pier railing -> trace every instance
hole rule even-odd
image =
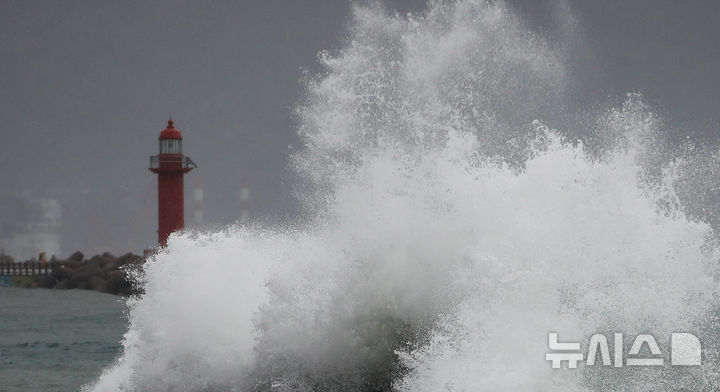
[[[51,275],[53,270],[56,266],[56,262],[48,262],[44,263],[40,262],[0,262],[0,276],[46,276]]]

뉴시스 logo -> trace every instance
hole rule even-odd
[[[603,366],[623,367],[623,333],[614,333],[614,349],[612,362],[610,356],[610,352],[606,336],[601,334],[596,334],[591,337],[588,347],[587,357],[580,351],[581,347],[579,342],[572,342],[564,343],[558,342],[558,333],[549,333],[548,340],[550,350],[555,352],[546,353],[546,360],[552,362],[552,368],[556,369],[561,368],[562,362],[567,362],[567,368],[572,369],[577,368],[579,362],[585,361],[586,366],[594,366],[599,352],[601,361]],[[701,366],[701,344],[698,338],[690,333],[672,333],[670,346],[671,366]],[[664,358],[655,338],[648,334],[641,334],[636,337],[628,353],[625,362],[625,366],[664,366]],[[651,355],[642,358],[640,353],[644,345],[648,347]]]

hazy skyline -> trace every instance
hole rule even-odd
[[[245,182],[251,187],[251,207],[255,217],[272,218],[292,215],[294,208],[286,158],[298,147],[292,110],[303,97],[302,77],[320,72],[316,59],[318,51],[342,49],[352,3],[347,1],[299,1],[187,2],[108,2],[73,1],[3,2],[0,6],[0,48],[2,55],[0,118],[0,174],[2,195],[23,194],[40,197],[63,197],[64,257],[78,249],[84,252],[138,252],[156,241],[156,177],[147,170],[149,156],[156,153],[158,133],[164,128],[170,112],[185,139],[185,151],[200,167],[186,177],[186,198],[193,185],[201,181],[205,189],[205,217],[208,224],[225,224],[240,218],[239,188]],[[717,72],[720,67],[720,28],[714,20],[720,13],[720,4],[709,1],[674,2],[670,1],[522,1],[509,1],[537,33],[566,50],[571,99],[580,107],[620,99],[627,92],[638,91],[679,129],[677,137],[717,143],[720,95]],[[387,9],[403,12],[422,10],[424,1],[386,1]]]

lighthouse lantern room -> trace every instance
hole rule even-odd
[[[160,246],[165,247],[170,234],[184,228],[184,184],[183,180],[184,174],[197,167],[193,161],[182,153],[182,135],[174,126],[173,119],[169,119],[167,128],[160,133],[159,140],[159,154],[150,157],[150,166],[149,170],[158,175],[158,241]]]

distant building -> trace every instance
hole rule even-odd
[[[33,199],[16,196],[14,197],[7,197],[0,201],[0,248],[4,254],[9,255],[20,261],[32,258],[37,258],[40,252],[44,252],[48,255],[61,255],[61,240],[60,233],[62,213],[60,205],[56,199],[45,198]]]

